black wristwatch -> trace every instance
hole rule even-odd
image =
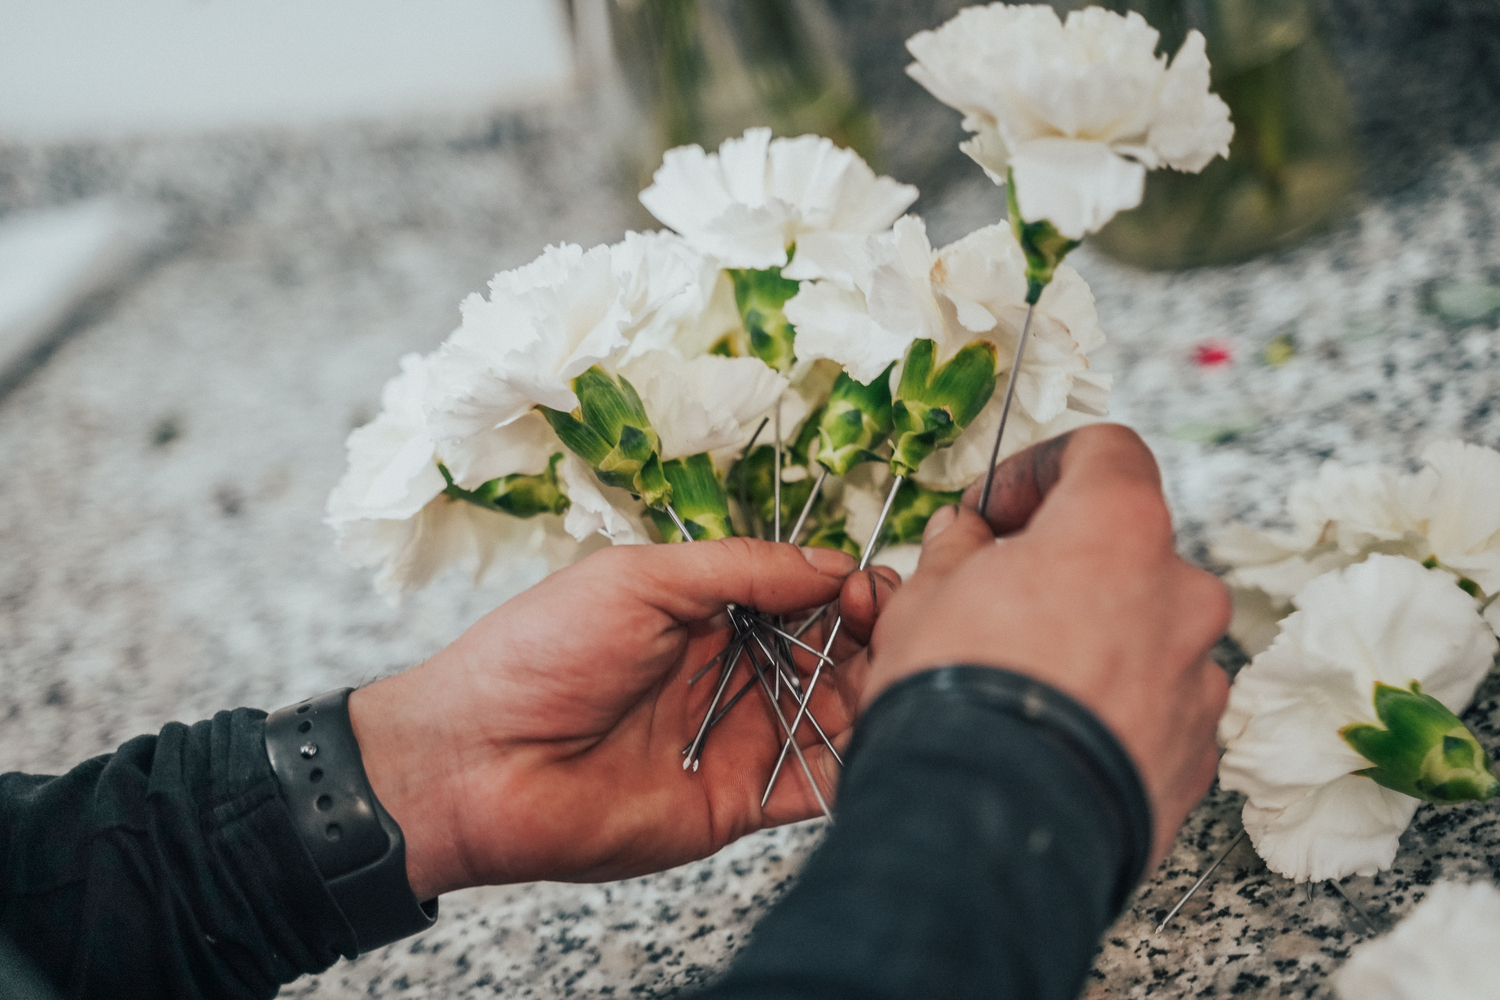
[[[438,910],[438,899],[418,902],[407,877],[404,839],[400,827],[379,803],[368,781],[348,713],[349,688],[342,688],[275,711],[266,719],[265,738],[267,753],[294,821],[325,882],[354,931],[361,954],[433,926]]]

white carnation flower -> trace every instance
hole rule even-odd
[[[559,467],[559,475],[570,498],[570,507],[564,518],[564,528],[573,538],[582,541],[596,535],[603,536],[615,544],[645,544],[651,541],[643,520],[645,508],[641,500],[620,489],[601,484],[588,465],[575,455],[569,453]]]
[[[904,357],[913,340],[934,339],[940,365],[973,340],[988,339],[997,345],[1000,374],[1008,374],[1027,309],[1025,259],[1010,229],[1004,225],[987,226],[936,252],[930,247],[922,220],[908,215],[897,222],[891,231],[871,237],[809,239],[786,274],[806,281],[784,310],[798,330],[798,354],[803,358],[826,357],[840,363],[852,378],[867,384]],[[1112,378],[1091,370],[1088,355],[1105,341],[1089,287],[1074,269],[1063,264],[1044,291],[1035,309],[1013,405],[1007,453],[1080,424],[1080,415],[1104,415]],[[1004,391],[998,387],[988,405],[950,448],[940,449],[925,460],[916,478],[931,489],[957,489],[986,471]]]
[[[1467,885],[1441,881],[1430,888],[1421,903],[1388,934],[1358,946],[1332,979],[1340,1000],[1488,1000],[1495,996],[1500,978],[1500,956],[1494,945],[1500,937],[1500,890],[1484,881]]]
[[[348,439],[349,469],[328,499],[328,523],[336,529],[340,551],[355,565],[379,568],[375,581],[377,591],[391,596],[423,587],[452,564],[466,564],[478,583],[494,563],[497,553],[544,556],[552,566],[562,565],[576,554],[576,545],[561,532],[557,518],[520,519],[447,497],[438,459],[455,472],[457,484],[468,489],[503,475],[541,473],[561,445],[540,417],[525,419],[464,441],[454,455],[445,454],[428,430],[421,406],[432,374],[432,360],[413,354],[401,358],[401,373],[387,383],[382,394],[383,411],[374,421],[352,432]]]
[[[1313,478],[1293,484],[1286,507],[1293,523],[1289,530],[1257,532],[1234,524],[1212,545],[1212,558],[1232,568],[1224,577],[1234,592],[1235,618],[1229,631],[1251,656],[1265,648],[1275,622],[1289,612],[1292,595],[1317,576],[1359,561],[1375,551],[1429,561],[1480,588],[1487,599],[1500,590],[1500,503],[1500,452],[1451,440],[1430,445],[1422,454],[1427,467],[1414,476],[1377,464],[1346,466],[1332,460],[1324,463]]]
[[[1000,185],[1011,171],[1023,220],[1049,220],[1063,236],[1075,240],[1102,227],[1113,215],[1140,203],[1146,171],[1162,167],[1197,173],[1216,155],[1226,155],[1233,130],[1227,105],[1209,90],[1209,68],[1203,35],[1191,30],[1171,63],[1154,53],[1159,36],[1137,12],[1122,16],[1095,6],[1070,13],[1063,23],[1049,6],[993,4],[966,9],[937,29],[919,33],[906,43],[916,60],[907,72],[940,100],[964,113],[963,127],[975,135],[961,146]]]
[[[610,370],[634,354],[671,345],[680,327],[695,320],[707,306],[715,273],[684,243],[672,234],[629,234],[622,243],[584,250],[574,245],[550,246],[535,262],[493,277],[488,298],[472,294],[462,304],[463,323],[440,350],[427,400],[429,419],[437,438],[455,442],[516,420],[539,404],[567,412],[579,405],[571,381],[595,364]]]
[[[1456,714],[1463,710],[1492,664],[1497,643],[1469,598],[1446,576],[1405,558],[1376,554],[1364,562],[1313,579],[1293,599],[1298,610],[1284,620],[1279,637],[1237,675],[1218,734],[1225,751],[1220,766],[1221,786],[1247,794],[1242,821],[1256,848],[1272,870],[1300,882],[1367,874],[1389,867],[1419,801],[1355,773],[1371,765],[1340,736],[1340,728],[1357,722],[1379,725],[1372,700],[1377,681],[1404,689],[1413,683]]]
[[[742,137],[726,140],[714,154],[694,145],[668,151],[650,186],[640,194],[641,203],[660,221],[686,238],[694,247],[729,268],[763,269],[787,264],[787,250],[809,232],[868,234],[886,229],[918,196],[915,188],[875,174],[855,152],[837,147],[827,138],[809,135],[788,139],[772,139],[770,128],[751,128]]]

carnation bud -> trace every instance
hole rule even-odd
[[[856,464],[881,458],[873,450],[888,438],[892,430],[892,405],[889,384],[890,366],[867,386],[841,371],[832,388],[829,400],[817,424],[819,447],[817,461],[835,475],[844,476]]]
[[[817,527],[802,544],[811,547],[821,547],[839,550],[857,559],[861,553],[860,548],[846,532],[846,518],[839,518]]]
[[[945,364],[935,367],[936,344],[931,339],[918,339],[911,344],[892,408],[895,437],[890,466],[895,475],[910,476],[926,457],[938,449],[952,444],[989,401],[996,384],[997,349],[992,341],[978,340],[967,344]]]
[[[729,476],[729,492],[766,525],[773,522],[775,503],[775,446],[771,444],[757,446],[735,464]],[[788,513],[794,518],[810,496],[814,480],[808,471],[810,446],[818,438],[819,413],[815,413],[804,421],[796,439],[783,445],[781,499],[784,522]]]
[[[1377,682],[1374,691],[1374,710],[1385,728],[1365,723],[1350,724],[1339,731],[1345,741],[1375,766],[1358,772],[1383,786],[1429,802],[1485,801],[1500,791],[1500,783],[1491,772],[1487,753],[1467,727],[1439,701],[1421,692],[1419,682],[1413,681],[1408,690]]]
[[[543,406],[538,407],[566,446],[591,466],[604,484],[625,489],[644,500],[649,508],[662,508],[673,499],[671,488],[663,473],[659,454],[660,440],[650,423],[638,394],[626,378],[616,380],[595,365],[573,380],[573,389],[580,402],[580,407],[570,414]]]
[[[1021,247],[1027,262],[1026,276],[1028,284],[1026,303],[1035,305],[1045,286],[1050,283],[1057,267],[1068,253],[1079,245],[1081,241],[1068,239],[1060,234],[1050,221],[1044,220],[1028,223],[1022,220],[1017,198],[1013,172],[1008,170],[1006,188],[1007,208],[1011,227]]]
[[[929,490],[912,479],[907,479],[901,485],[891,506],[883,532],[884,545],[897,545],[920,541],[929,519],[940,508],[957,504],[961,501],[963,491],[945,492]]]
[[[694,540],[723,538],[733,535],[726,495],[710,457],[707,453],[699,453],[688,457],[664,462],[661,467],[670,488],[670,495],[673,508],[682,520]],[[663,509],[651,508],[649,512],[661,535],[664,542],[682,541],[681,533],[672,519]]]
[[[439,468],[447,484],[444,493],[449,497],[522,518],[527,518],[544,513],[560,515],[568,511],[570,502],[559,481],[557,469],[564,455],[559,452],[552,455],[544,472],[537,474],[511,474],[487,481],[471,491],[456,486],[447,468],[440,463]]]
[[[783,306],[799,291],[799,282],[781,277],[780,267],[761,270],[731,269],[727,271],[733,283],[736,304],[749,341],[749,354],[760,359],[776,371],[786,373],[795,361],[794,343],[795,331],[783,312]]]

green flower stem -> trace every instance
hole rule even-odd
[[[819,441],[818,462],[834,475],[843,476],[856,464],[881,458],[874,450],[888,439],[893,429],[892,404],[889,383],[889,367],[868,385],[860,383],[842,371],[833,385],[828,403],[816,425]]]
[[[930,338],[914,341],[909,351],[892,407],[894,437],[890,468],[895,475],[910,476],[926,457],[938,449],[952,444],[989,401],[996,385],[997,348],[992,341],[978,340],[967,344],[945,364],[935,367],[936,345]]]
[[[448,469],[440,462],[438,467],[447,485],[443,492],[452,499],[464,501],[486,509],[498,511],[521,518],[527,518],[544,513],[563,515],[569,510],[570,502],[559,481],[557,469],[564,456],[560,451],[551,456],[546,470],[539,474],[511,474],[487,481],[473,490],[464,490],[456,485]]]
[[[601,481],[608,485],[625,489],[644,500],[648,507],[661,508],[672,500],[671,486],[663,473],[659,452],[660,440],[650,423],[638,394],[626,378],[614,379],[596,365],[573,380],[573,387],[581,406],[570,414],[543,406],[538,407],[565,445],[593,468]]]
[[[1043,290],[1052,279],[1057,267],[1068,253],[1082,242],[1068,239],[1062,236],[1048,220],[1029,223],[1023,222],[1019,208],[1013,171],[1007,170],[1006,196],[1009,221],[1027,262],[1026,276],[1028,285],[1026,302],[1031,305],[1036,304]]]
[[[799,282],[781,277],[780,267],[759,270],[730,269],[726,272],[732,280],[736,303],[748,340],[749,354],[760,359],[776,371],[784,373],[790,370],[795,360],[794,346],[795,331],[783,312],[784,303],[797,294]]]
[[[726,493],[708,453],[700,453],[681,459],[675,459],[662,464],[665,477],[671,488],[671,503],[694,540],[726,538],[733,535]],[[648,511],[665,542],[683,541],[682,533],[665,510],[653,507]]]
[[[1358,771],[1383,786],[1429,802],[1484,801],[1496,795],[1500,785],[1490,769],[1488,755],[1469,729],[1439,701],[1421,692],[1419,682],[1413,681],[1408,690],[1377,682],[1374,691],[1374,708],[1385,728],[1367,723],[1351,724],[1340,729],[1341,738],[1375,766]]]

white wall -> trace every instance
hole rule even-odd
[[[534,102],[562,92],[571,79],[570,47],[560,0],[0,0],[0,140],[37,140],[212,130],[249,126],[313,124],[331,120],[381,117],[444,109],[464,111]]]

